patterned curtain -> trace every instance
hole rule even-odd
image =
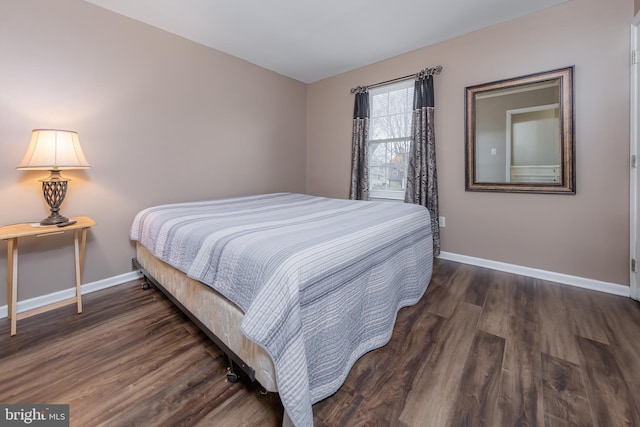
[[[352,142],[352,163],[351,174],[350,199],[359,200],[369,200],[369,178],[368,139],[369,117],[369,96],[367,87],[356,87],[353,121]]]
[[[433,240],[433,252],[435,257],[440,254],[439,210],[438,204],[435,143],[434,122],[434,97],[433,72],[429,69],[418,74],[415,82],[414,107],[412,122],[412,138],[407,176],[407,182],[405,194],[405,202],[423,205],[428,208],[431,216],[431,225]]]

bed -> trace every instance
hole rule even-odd
[[[313,426],[312,405],[336,392],[359,357],[371,350],[383,346],[390,339],[398,309],[416,303],[425,292],[431,278],[433,261],[430,218],[426,207],[402,203],[341,200],[291,193],[274,193],[207,201],[171,204],[147,208],[138,213],[133,221],[130,236],[136,243],[136,264],[228,354],[231,359],[267,390],[278,392],[288,417],[295,426]]]

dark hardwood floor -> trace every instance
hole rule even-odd
[[[433,279],[425,296],[418,304],[401,310],[390,343],[361,357],[338,393],[314,405],[315,426],[640,426],[640,304],[628,299],[441,260],[436,260]],[[73,305],[18,321],[18,335],[9,337],[9,320],[0,320],[0,403],[69,403],[72,426],[279,426],[284,411],[276,394],[261,395],[258,384],[226,383],[226,361],[221,352],[155,289],[142,290],[137,281],[84,296],[84,314],[75,315]]]

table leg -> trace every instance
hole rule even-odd
[[[11,322],[11,336],[16,335],[16,320],[17,290],[18,268],[18,238],[13,238],[8,240],[8,249],[7,253],[8,265],[7,283],[8,293],[8,316]]]
[[[83,273],[85,253],[86,241],[86,239],[88,228],[84,228],[83,227],[82,232],[80,251],[80,274],[82,278]]]
[[[12,259],[13,239],[9,239],[11,240],[7,240],[8,247],[7,252],[8,261],[7,266],[7,293],[8,315],[8,319],[12,318],[11,314],[12,298]]]
[[[82,265],[84,255],[84,248],[86,229],[82,229],[82,251],[80,247],[78,232],[80,231],[77,228],[74,232],[74,246],[75,264],[76,286],[77,313],[82,313],[81,285]]]

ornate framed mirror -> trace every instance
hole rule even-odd
[[[520,77],[467,87],[465,103],[465,190],[470,191],[519,192],[575,194],[574,126],[573,107],[573,66]]]

